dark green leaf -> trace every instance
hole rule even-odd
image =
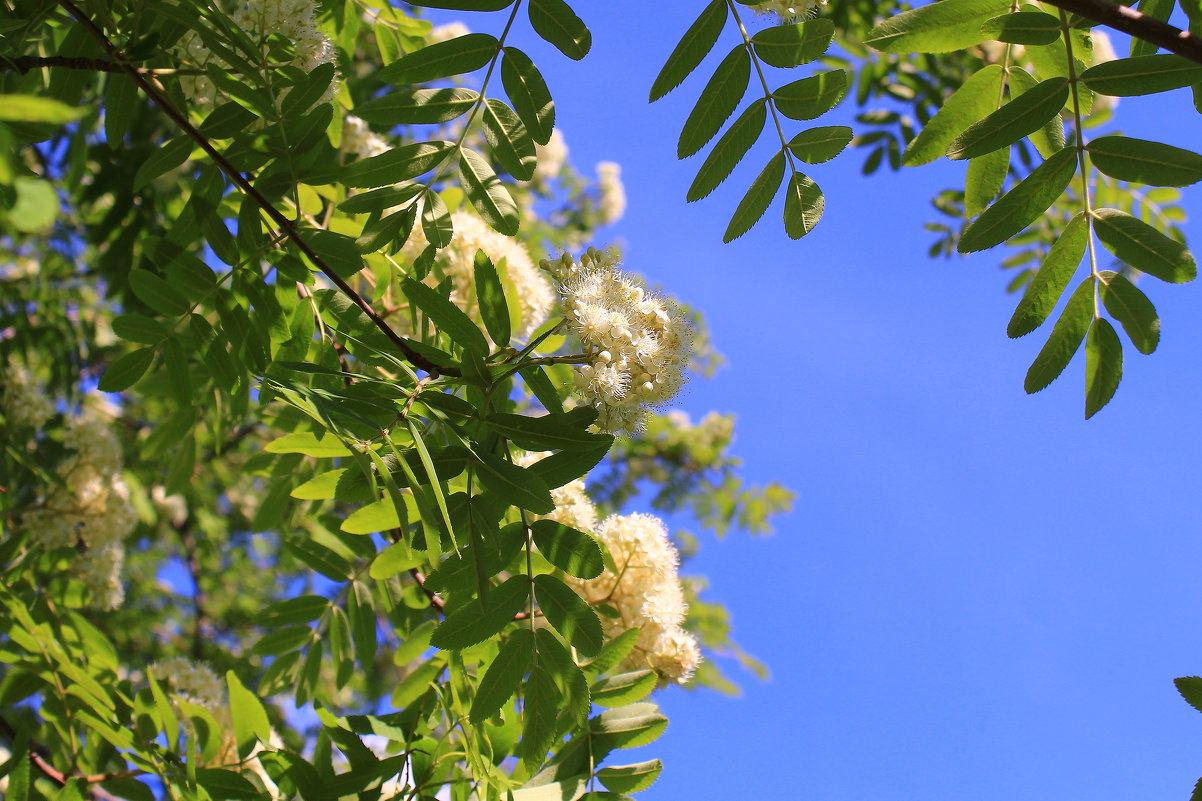
[[[569,641],[585,657],[599,655],[603,642],[603,635],[600,622],[592,608],[574,591],[553,575],[544,574],[535,577],[535,594],[540,607],[549,623]]]
[[[1063,372],[1084,339],[1093,318],[1094,278],[1086,277],[1071,296],[1045,344],[1028,370],[1024,384],[1026,393],[1035,393],[1045,388]]]
[[[741,45],[736,45],[719,65],[704,89],[684,125],[678,142],[677,155],[682,159],[694,154],[710,141],[737,107],[746,92],[751,72],[751,61],[746,49]]]
[[[947,154],[950,159],[962,159],[976,157],[1010,145],[1045,126],[1051,120],[1056,118],[1068,97],[1069,89],[1066,79],[1057,77],[1044,81],[1028,91],[1024,92],[967,129],[955,139],[949,147]]]
[[[549,488],[559,487],[585,475],[602,460],[610,448],[609,444],[588,450],[574,451],[564,451],[541,459],[528,469],[541,477]]]
[[[647,669],[621,673],[598,680],[592,687],[591,692],[592,699],[595,704],[602,707],[621,707],[641,700],[654,690],[658,682],[658,675],[652,670]]]
[[[353,214],[366,213],[380,211],[403,204],[420,194],[424,187],[417,183],[408,183],[395,186],[387,186],[356,194],[339,203],[337,208],[342,211]]]
[[[818,185],[804,174],[793,172],[786,190],[784,213],[784,224],[787,235],[793,239],[798,239],[812,231],[821,218],[824,207],[824,197]]]
[[[317,65],[303,80],[294,85],[284,96],[281,105],[281,110],[286,117],[298,117],[305,114],[315,107],[330,90],[330,84],[335,80],[336,66],[333,62]]]
[[[1109,251],[1125,263],[1167,282],[1182,283],[1193,280],[1198,273],[1193,255],[1182,244],[1170,238],[1155,228],[1128,214],[1116,209],[1103,208],[1094,210],[1094,228],[1099,238]]]
[[[536,471],[520,467],[479,449],[473,451],[478,461],[478,477],[487,489],[498,494],[506,501],[536,514],[549,514],[556,508],[546,484]]]
[[[769,162],[757,177],[739,204],[723,237],[723,242],[728,243],[747,232],[762,216],[779,190],[785,167],[785,155],[779,151]]]
[[[1113,328],[1107,320],[1100,318],[1093,320],[1089,330],[1086,345],[1086,393],[1085,418],[1089,419],[1108,403],[1113,396],[1121,380],[1122,374],[1122,352],[1121,343]]]
[[[1142,353],[1147,354],[1154,352],[1158,344],[1160,335],[1160,322],[1155,307],[1142,291],[1121,274],[1103,270],[1102,274],[1102,300],[1108,312],[1121,323],[1136,349]]]
[[[981,28],[989,20],[1010,11],[1010,0],[943,0],[895,15],[875,26],[863,40],[865,44],[882,52],[895,53],[938,53],[955,51],[978,44],[990,38]]]
[[[528,388],[550,413],[559,413],[563,411],[562,404],[558,391],[541,365],[534,364],[523,367],[519,371]]]
[[[1010,158],[1010,148],[1004,148],[969,160],[969,164],[966,172],[964,205],[966,217],[974,217],[979,214],[996,198],[1002,187],[1009,168]]]
[[[531,772],[544,762],[548,750],[554,742],[561,701],[561,696],[551,673],[540,665],[534,668],[525,686],[524,699],[523,732],[518,748],[518,754]]]
[[[311,622],[319,618],[330,606],[329,600],[325,597],[314,595],[304,595],[275,602],[266,608],[256,620],[266,628],[274,628],[285,625]]]
[[[982,30],[988,37],[1001,42],[1029,45],[1045,45],[1058,41],[1060,37],[1060,24],[1057,18],[1047,13],[1036,11],[1024,11],[999,16],[989,20],[982,25]]]
[[[405,295],[452,340],[463,347],[473,349],[480,353],[488,353],[487,342],[475,322],[453,303],[431,287],[410,278],[403,278],[402,289]]]
[[[1062,194],[1074,175],[1077,165],[1075,148],[1066,148],[1053,155],[990,207],[965,229],[958,244],[959,253],[968,253],[986,249],[997,245],[1022,230],[1044,212]]]
[[[766,100],[758,99],[747,108],[717,142],[706,159],[689,189],[686,198],[689,203],[704,198],[726,179],[761,134],[766,121]]]
[[[192,151],[194,143],[188,135],[182,135],[168,141],[152,153],[146,160],[142,162],[133,179],[133,191],[138,192],[155,179],[181,166],[188,158]]]
[[[488,605],[484,606],[476,599],[470,600],[453,612],[436,628],[431,636],[431,646],[444,649],[461,649],[479,643],[500,632],[529,601],[530,585],[529,578],[524,576],[513,576],[500,586],[490,591]]]
[[[354,113],[369,123],[391,126],[402,124],[432,124],[450,121],[468,112],[478,100],[479,94],[473,90],[457,87],[445,87],[433,89],[402,90],[377,97],[357,107]]]
[[[752,44],[757,57],[771,66],[781,68],[793,68],[810,62],[822,55],[830,45],[834,34],[834,24],[830,19],[820,18],[801,23],[772,26],[761,30],[752,37]]]
[[[179,315],[188,312],[191,305],[181,294],[156,274],[140,269],[132,269],[127,276],[134,295],[149,307],[164,315]]]
[[[483,120],[486,137],[493,154],[504,169],[519,180],[531,180],[538,162],[533,140],[524,124],[515,112],[502,101],[490,98],[485,101],[483,109]]]
[[[514,695],[524,676],[530,668],[534,649],[533,632],[527,628],[521,628],[514,632],[501,647],[498,654],[484,674],[472,703],[470,717],[474,723],[480,724],[492,716]]]
[[[788,84],[776,90],[772,94],[777,109],[786,116],[795,120],[807,120],[817,118],[831,109],[841,101],[847,90],[847,73],[843,70],[835,70],[820,73]]]
[[[613,435],[592,433],[568,422],[562,414],[550,414],[539,417],[529,417],[515,414],[497,413],[488,416],[485,421],[496,432],[524,449],[532,451],[570,449],[582,449],[591,450],[599,446],[609,447],[613,442]]]
[[[295,650],[310,640],[313,633],[308,626],[298,625],[273,630],[265,634],[251,649],[251,653],[266,656],[273,656]]]
[[[902,163],[907,166],[916,166],[932,162],[945,154],[950,143],[971,124],[979,120],[996,108],[1000,95],[1003,70],[1000,65],[993,64],[980,69],[971,76],[949,97],[942,104],[939,109],[907,147],[903,154]]]
[[[581,60],[591,49],[591,34],[587,27],[571,8],[562,0],[531,0],[528,7],[530,23],[538,35],[556,47],[566,56],[574,60]]]
[[[367,188],[391,185],[417,177],[435,168],[458,148],[452,141],[432,141],[402,146],[370,158],[358,160],[345,169],[343,181],[348,187]]]
[[[550,139],[553,129],[555,117],[553,101],[542,75],[527,55],[517,48],[505,47],[501,67],[503,85],[516,113],[537,143],[545,145]]]
[[[1096,167],[1106,175],[1122,180],[1157,186],[1183,187],[1202,180],[1202,156],[1192,151],[1152,141],[1112,135],[1093,139],[1086,147]]]
[[[213,801],[228,799],[236,801],[242,799],[256,799],[261,795],[257,788],[248,780],[238,773],[230,770],[215,768],[199,768],[196,773],[198,782],[204,789]]]
[[[662,770],[662,762],[658,759],[624,766],[614,766],[602,768],[597,772],[596,776],[607,789],[616,793],[633,793],[642,791],[651,786],[656,780]]]
[[[98,389],[103,392],[119,392],[135,384],[148,370],[154,358],[155,347],[144,347],[123,355],[108,366],[98,384]]]
[[[584,579],[594,579],[604,571],[604,565],[599,544],[588,534],[552,520],[538,520],[531,525],[532,536],[538,549],[549,562],[571,576]]]
[[[1156,54],[1116,60],[1103,63],[1085,70],[1079,77],[1088,88],[1101,94],[1116,96],[1133,96],[1153,94],[1184,87],[1202,82],[1202,65],[1175,54]]]
[[[712,0],[693,23],[673,50],[654,82],[650,91],[649,102],[653,102],[674,89],[697,67],[714,46],[727,18],[727,7],[726,0]]]
[[[1024,336],[1040,326],[1055,307],[1077,268],[1085,251],[1089,237],[1089,230],[1083,213],[1077,213],[1065,228],[1044,259],[1039,270],[1027,287],[1007,327],[1007,335],[1013,338]]]
[[[378,71],[374,77],[379,81],[405,86],[468,73],[487,65],[500,48],[499,42],[491,35],[483,33],[470,33],[465,35],[429,45],[406,55]],[[355,114],[366,120],[360,108],[355,108]]]
[[[853,130],[847,126],[823,126],[805,130],[793,137],[787,145],[795,157],[810,164],[817,164],[829,161],[845,149],[853,137]]]
[[[113,332],[123,339],[132,342],[149,345],[157,344],[167,337],[169,333],[168,328],[157,320],[137,314],[124,314],[112,319],[112,326]]]
[[[453,235],[453,222],[448,209],[440,194],[428,189],[423,192],[421,197],[422,209],[421,222],[423,234],[432,247],[440,248],[448,246]]]
[[[1202,711],[1202,678],[1196,677],[1182,677],[1174,680],[1174,684],[1181,695],[1190,705],[1199,711]]]
[[[299,538],[293,538],[285,541],[285,549],[311,568],[333,581],[343,581],[348,580],[353,576],[353,571],[350,565],[344,558],[328,548],[312,540]]]
[[[364,268],[365,264],[356,241],[348,236],[324,229],[303,229],[300,233],[303,239],[324,263],[326,267],[342,278],[349,278]]]
[[[481,315],[489,335],[497,347],[506,347],[509,343],[511,334],[508,308],[503,288],[495,268],[487,254],[482,250],[477,250],[474,260],[474,282]]]
[[[507,236],[516,236],[520,223],[520,212],[505,186],[499,179],[485,158],[470,148],[463,148],[460,160],[460,174],[465,192],[469,200],[489,226]]]

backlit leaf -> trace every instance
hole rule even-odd
[[[1035,393],[1045,388],[1062,373],[1083,341],[1093,319],[1094,279],[1087,276],[1070,297],[1063,312],[1057,321],[1047,341],[1028,370],[1024,384],[1026,393]]]

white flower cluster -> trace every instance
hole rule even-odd
[[[307,72],[322,64],[335,61],[335,52],[332,42],[318,30],[316,20],[316,3],[312,0],[248,0],[240,2],[233,16],[233,23],[263,47],[271,34],[279,34],[293,43],[294,53],[292,64]],[[195,31],[189,31],[176,46],[176,52],[188,65],[205,68],[212,64],[229,69],[228,65],[218,56],[210,51]],[[208,76],[181,76],[181,85],[186,96],[195,104],[210,104],[216,99],[217,89]],[[319,102],[327,102],[333,98],[337,90],[337,81],[333,81]]]
[[[171,690],[189,702],[205,709],[220,720],[220,716],[228,715],[227,692],[225,683],[208,665],[181,657],[173,657],[156,662],[150,667],[157,681],[168,684]]]
[[[454,21],[434,27],[426,37],[431,44],[439,43],[470,34],[470,30],[462,21]]]
[[[781,23],[794,23],[812,16],[817,13],[818,6],[827,4],[828,0],[765,0],[750,6],[758,14],[768,14],[777,16]]]
[[[620,165],[615,162],[605,161],[597,164],[596,169],[598,178],[599,204],[600,217],[603,225],[610,225],[621,219],[625,212],[627,203],[625,189],[620,177]]]
[[[11,361],[0,388],[0,406],[8,427],[19,427],[41,428],[54,413],[54,402],[45,394],[44,387],[23,367]]]
[[[687,607],[677,573],[678,555],[668,536],[665,524],[654,516],[638,513],[624,516],[615,515],[606,519],[594,534],[608,548],[617,572],[606,571],[593,580],[572,580],[583,597],[592,604],[607,603],[616,610],[618,617],[601,617],[608,638],[635,627],[640,628],[639,641],[621,665],[628,669],[650,668],[658,672],[664,682],[687,683],[702,660],[696,639],[682,627]]]
[[[66,425],[64,444],[75,453],[57,468],[63,485],[54,487],[42,501],[22,518],[33,538],[49,548],[82,547],[74,559],[79,578],[91,589],[93,606],[116,609],[124,601],[124,590],[121,579],[125,556],[124,539],[137,525],[137,517],[129,498],[129,490],[120,476],[122,460],[119,444],[109,425],[93,416],[86,414],[71,418]]]
[[[566,163],[569,151],[562,133],[558,128],[553,128],[550,138],[545,145],[535,144],[537,162],[532,181],[539,184],[544,184],[549,182],[559,175]]]
[[[646,407],[665,403],[677,394],[683,385],[691,351],[692,331],[682,314],[668,301],[645,291],[629,276],[617,269],[618,255],[589,248],[576,263],[567,253],[555,261],[542,261],[541,266],[555,278],[562,300],[562,315],[571,331],[577,336],[592,360],[575,368],[574,380],[581,397],[599,411],[598,425],[605,431],[639,431]]]
[[[546,320],[555,300],[554,292],[546,279],[535,266],[525,246],[515,239],[495,231],[476,215],[460,210],[451,215],[454,232],[450,244],[439,251],[437,263],[453,283],[452,301],[470,315],[477,318],[478,305],[474,288],[474,261],[477,250],[484,250],[500,274],[507,275],[516,292],[521,312],[521,325],[516,335],[525,338]],[[418,225],[402,250],[402,255],[409,260],[415,259],[429,243]]]
[[[347,114],[343,122],[341,148],[344,152],[357,154],[361,159],[370,158],[382,154],[390,149],[387,140],[378,134],[372,131],[364,121],[356,116]]]

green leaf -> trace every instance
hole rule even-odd
[[[992,38],[981,29],[988,21],[1009,11],[1010,0],[943,0],[890,17],[870,30],[862,42],[878,51],[890,53],[942,53],[963,49]]]
[[[591,34],[586,25],[563,0],[531,0],[528,7],[530,23],[539,36],[556,47],[563,54],[573,60],[581,60],[591,49]]]
[[[1045,388],[1063,372],[1084,339],[1093,319],[1094,279],[1087,276],[1070,297],[1063,312],[1057,321],[1047,341],[1028,370],[1024,384],[1025,391],[1030,394],[1040,391]]]
[[[487,353],[489,349],[485,338],[474,321],[453,303],[437,291],[422,283],[406,277],[401,284],[403,292],[437,327],[462,347],[472,349],[479,353]]]
[[[423,7],[484,12],[497,11],[507,8],[513,4],[514,0],[416,0],[411,4]]]
[[[343,443],[335,436],[331,434],[324,434],[320,438],[310,432],[295,432],[278,438],[266,444],[264,450],[269,453],[299,453],[310,456],[319,457],[326,457],[347,456],[351,453]]]
[[[422,211],[421,222],[423,234],[433,247],[439,248],[446,247],[450,244],[453,233],[453,223],[448,209],[440,194],[428,189],[421,194]]]
[[[954,140],[948,149],[947,156],[951,159],[973,158],[1010,145],[1022,138],[1037,131],[1058,115],[1068,97],[1069,89],[1066,79],[1057,77],[1044,81],[1015,98],[968,128]]]
[[[1108,312],[1121,323],[1128,336],[1138,351],[1145,354],[1153,353],[1158,345],[1160,334],[1160,321],[1154,306],[1144,293],[1122,274],[1109,271],[1100,272],[1102,283],[1102,300]]]
[[[966,254],[995,246],[1022,230],[1050,207],[1063,192],[1075,173],[1077,164],[1075,148],[1066,148],[1053,155],[990,207],[965,229],[958,244],[958,251]]]
[[[501,100],[488,98],[483,107],[483,118],[485,135],[493,154],[504,169],[519,180],[531,180],[538,162],[534,143],[525,125],[515,112]]]
[[[524,698],[523,731],[517,754],[531,772],[545,761],[547,752],[554,742],[561,703],[561,696],[551,673],[540,665],[536,665],[525,686]]]
[[[500,48],[500,44],[494,36],[484,33],[470,33],[465,35],[429,45],[408,54],[378,71],[374,77],[379,81],[405,86],[472,72],[487,65]],[[366,120],[360,108],[355,108],[355,114]]]
[[[348,236],[327,230],[311,228],[305,228],[300,232],[304,241],[324,263],[326,267],[342,278],[350,278],[365,267],[365,263],[359,250],[356,241]]]
[[[1133,96],[1153,94],[1193,85],[1202,82],[1202,65],[1174,54],[1157,54],[1115,60],[1103,63],[1086,70],[1078,77],[1088,88],[1101,94],[1116,96]]]
[[[511,334],[509,315],[503,287],[498,274],[488,255],[482,250],[477,250],[474,259],[474,283],[481,316],[489,335],[498,348],[503,348],[509,344]]]
[[[193,143],[190,137],[186,135],[182,135],[166,142],[151,154],[146,160],[142,162],[133,179],[133,191],[138,192],[155,179],[180,166],[187,160],[193,149]]]
[[[234,671],[230,670],[226,674],[230,711],[235,736],[238,746],[239,754],[244,757],[250,753],[256,740],[266,745],[270,745],[271,727],[265,710],[259,698],[244,686]]]
[[[530,364],[518,370],[528,388],[550,413],[559,413],[563,411],[562,405],[557,388],[551,381],[542,365]]]
[[[799,159],[810,164],[819,164],[830,160],[843,151],[853,138],[853,130],[847,126],[824,126],[808,129],[794,136],[788,143],[789,150]]]
[[[1121,343],[1113,328],[1106,319],[1094,319],[1090,327],[1086,343],[1086,395],[1085,418],[1089,419],[1108,403],[1113,396],[1121,380],[1122,374],[1122,352]]]
[[[592,433],[569,422],[564,414],[550,414],[539,417],[534,417],[505,413],[495,413],[486,418],[487,424],[496,432],[524,449],[531,451],[570,449],[592,449],[599,446],[609,447],[614,441],[613,435]]]
[[[406,90],[390,93],[370,100],[355,109],[355,114],[370,123],[391,126],[402,124],[432,124],[450,121],[470,111],[479,99],[479,94],[473,90],[457,87],[445,88]]]
[[[290,494],[293,498],[304,500],[327,500],[335,498],[339,480],[348,468],[338,468],[320,474],[293,489]]]
[[[1164,281],[1172,283],[1183,283],[1193,280],[1198,273],[1194,258],[1184,245],[1170,238],[1155,228],[1128,214],[1117,209],[1103,208],[1093,210],[1095,232],[1105,247],[1121,261]]]
[[[353,214],[368,213],[385,210],[389,208],[403,204],[420,194],[424,187],[417,183],[407,183],[395,186],[387,186],[352,195],[337,205],[338,210]]]
[[[1175,0],[1141,0],[1138,4],[1139,12],[1145,15],[1163,21],[1167,21],[1171,15],[1175,4]],[[1129,55],[1133,57],[1154,54],[1159,49],[1158,45],[1136,37],[1132,36]]]
[[[815,75],[789,83],[772,92],[773,101],[777,109],[785,116],[795,120],[808,120],[816,118],[830,110],[842,100],[848,88],[847,75],[844,70],[834,70],[819,73]]]
[[[529,578],[525,575],[512,577],[489,593],[489,601],[487,607],[475,599],[469,600],[462,606],[449,614],[443,622],[432,633],[430,642],[432,646],[443,649],[461,649],[482,642],[500,632],[526,604],[529,599],[530,585]]]
[[[658,682],[658,676],[654,670],[645,669],[617,674],[601,679],[594,683],[591,689],[592,702],[601,707],[621,707],[642,700],[654,690]]]
[[[192,306],[182,295],[159,276],[146,270],[134,269],[128,273],[128,280],[135,296],[149,307],[162,314],[170,316],[185,314]]]
[[[19,176],[12,182],[16,195],[15,203],[3,215],[11,225],[19,231],[29,233],[35,233],[49,228],[58,216],[60,209],[60,201],[53,183],[44,179]]]
[[[480,724],[495,714],[514,694],[531,665],[534,647],[533,632],[527,628],[521,628],[514,632],[501,647],[498,654],[489,666],[477,689],[471,708],[470,716],[473,723]]]
[[[113,332],[123,339],[132,342],[149,345],[157,344],[167,337],[169,333],[168,328],[157,320],[137,314],[124,314],[112,319],[112,326]]]
[[[771,26],[758,31],[752,38],[752,44],[757,57],[771,66],[781,68],[793,68],[810,62],[822,55],[830,45],[834,34],[834,23],[825,17],[802,23]]]
[[[564,451],[541,459],[527,469],[540,476],[549,488],[557,488],[585,475],[602,460],[609,450],[609,444],[585,451]]]
[[[554,511],[555,505],[546,484],[536,471],[520,467],[477,448],[472,451],[478,461],[477,475],[486,488],[496,493],[510,503],[537,514],[549,514]]]
[[[550,138],[554,127],[555,114],[553,101],[542,75],[527,55],[517,48],[505,47],[501,67],[501,74],[503,85],[516,113],[537,143],[546,145]]]
[[[949,97],[942,104],[939,109],[907,147],[903,154],[902,163],[906,166],[916,166],[932,162],[944,155],[952,141],[971,124],[979,120],[996,108],[1001,89],[1003,70],[1000,65],[994,64],[980,69],[971,76]]]
[[[455,143],[447,141],[432,141],[401,146],[374,157],[358,160],[346,168],[343,174],[343,182],[346,186],[356,188],[367,188],[391,185],[417,177],[437,167],[452,153],[457,149]]]
[[[982,31],[988,38],[1007,43],[1030,45],[1043,45],[1055,42],[1060,39],[1060,22],[1055,16],[1039,11],[1023,11],[1003,15],[988,20],[982,26]]]
[[[1055,307],[1077,268],[1085,251],[1089,237],[1089,229],[1083,212],[1075,215],[1048,252],[1035,276],[1028,285],[1007,327],[1007,335],[1013,338],[1024,336],[1040,326]]]
[[[363,535],[392,530],[400,526],[400,520],[394,504],[391,499],[386,498],[367,505],[355,511],[342,523],[340,530],[350,534]]]
[[[676,88],[701,62],[714,46],[725,24],[728,12],[726,0],[711,0],[674,48],[655,80],[650,91],[649,102],[654,102]]]
[[[667,726],[667,718],[662,715],[653,703],[637,703],[626,706],[608,710],[589,721],[594,736],[600,738],[605,747],[616,748],[631,748],[648,744],[656,740]]]
[[[273,656],[296,650],[311,639],[312,631],[308,626],[298,625],[277,629],[269,632],[259,639],[251,649],[251,653],[266,656]]]
[[[593,537],[586,533],[552,520],[537,520],[531,526],[532,536],[539,551],[552,565],[577,578],[594,579],[604,571],[604,563],[599,545]]]
[[[469,200],[489,226],[507,236],[515,236],[520,226],[520,212],[505,186],[499,179],[486,159],[471,148],[463,148],[460,160],[460,171],[463,187]]]
[[[798,239],[812,231],[821,218],[824,207],[824,197],[818,185],[804,174],[793,172],[786,190],[784,210],[784,224],[787,235],[793,239]]]
[[[64,124],[77,120],[88,111],[84,108],[73,108],[62,102],[51,98],[32,95],[14,94],[0,94],[0,122]]]
[[[1051,117],[1046,124],[1039,129],[1031,133],[1029,137],[1042,157],[1046,158],[1058,151],[1065,146],[1064,126],[1061,113]],[[1038,81],[1023,68],[1015,66],[1007,67],[1007,72],[1010,82],[1010,90],[1012,98],[1020,95],[1038,86]]]
[[[1001,189],[1009,169],[1010,151],[1007,147],[969,160],[965,181],[965,216],[974,217],[979,214],[994,200]]]
[[[585,657],[595,656],[600,653],[604,640],[600,620],[590,606],[574,591],[553,575],[543,574],[535,577],[535,594],[540,607],[549,623]]]
[[[372,562],[369,572],[370,577],[377,580],[386,579],[419,566],[424,559],[421,555],[413,553],[407,544],[403,542],[397,542],[380,552]]]
[[[300,538],[294,538],[284,541],[285,549],[309,567],[332,581],[345,581],[351,579],[354,572],[348,562],[341,556],[330,549],[312,540]]]
[[[155,352],[155,347],[144,347],[123,355],[108,366],[100,380],[97,388],[103,392],[119,392],[135,384],[148,370],[153,360]]]
[[[1183,187],[1202,180],[1202,156],[1192,151],[1156,142],[1114,135],[1093,139],[1086,147],[1096,167],[1105,174],[1117,179],[1157,186]]]
[[[1173,680],[1178,691],[1187,702],[1198,711],[1202,711],[1202,678],[1196,677],[1182,677]]]
[[[651,786],[657,779],[662,769],[662,762],[658,759],[630,765],[605,767],[597,771],[596,777],[609,791],[625,794],[639,792]]]
[[[747,232],[763,215],[778,191],[784,174],[785,158],[783,152],[777,152],[757,177],[739,204],[723,237],[723,242],[728,243]]]
[[[274,628],[280,626],[311,622],[318,619],[330,606],[329,600],[325,597],[314,595],[303,595],[275,602],[270,605],[256,618],[256,622],[266,628]]]
[[[761,134],[767,118],[765,99],[757,99],[746,109],[716,143],[699,170],[686,196],[687,202],[694,202],[707,196],[727,178]]]
[[[751,74],[751,61],[746,49],[741,45],[736,45],[718,66],[684,124],[678,143],[677,155],[681,160],[696,153],[715,136],[723,124],[735,110],[746,92]]]

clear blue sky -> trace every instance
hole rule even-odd
[[[625,219],[609,231],[624,243],[628,265],[704,311],[729,365],[711,381],[695,381],[681,405],[697,417],[712,409],[739,414],[736,448],[752,481],[780,480],[800,493],[795,509],[769,538],[704,538],[701,556],[689,565],[732,610],[739,642],[770,665],[773,678],[762,683],[745,674],[741,699],[671,690],[658,697],[672,721],[664,737],[640,758],[662,757],[666,771],[644,799],[972,799],[978,801],[1186,798],[1202,770],[1202,717],[1178,697],[1171,679],[1202,672],[1197,624],[1202,546],[1198,526],[1202,377],[1198,286],[1143,281],[1163,320],[1162,345],[1151,357],[1126,347],[1125,379],[1113,403],[1090,422],[1083,421],[1082,353],[1051,388],[1029,398],[1021,381],[1047,330],[1013,342],[1003,332],[1017,298],[1003,294],[1002,250],[948,261],[926,259],[933,192],[963,180],[963,165],[941,164],[863,179],[859,152],[811,170],[827,195],[827,212],[817,231],[797,243],[783,235],[779,198],[765,223],[730,246],[720,244],[731,211],[771,151],[758,148],[713,197],[686,205],[685,192],[703,156],[677,163],[675,139],[709,72],[696,74],[668,98],[649,107],[646,91],[669,51],[703,3],[672,4],[575,3],[594,33],[593,52],[580,64],[534,42],[527,48],[548,77],[572,160],[585,175],[601,159],[621,162],[630,204]],[[1116,122],[1127,134],[1202,147],[1202,124],[1185,90],[1155,100],[1122,99]],[[500,15],[465,15],[472,30],[499,32]],[[847,122],[851,101],[816,125]],[[1199,193],[1187,191],[1185,206],[1201,215]],[[1192,222],[1186,229],[1197,248],[1202,230]]]

